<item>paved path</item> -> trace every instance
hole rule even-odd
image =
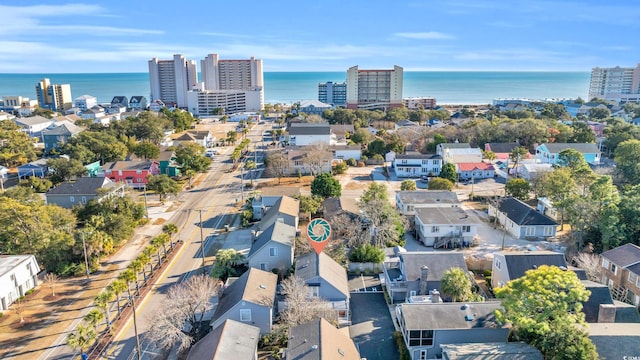
[[[357,345],[359,349],[361,357],[370,360],[380,360],[399,359],[399,354],[393,339],[394,326],[391,317],[388,306],[382,293],[351,293],[350,306],[352,310],[352,324],[349,328],[351,338]]]

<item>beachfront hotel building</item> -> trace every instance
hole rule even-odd
[[[36,86],[36,95],[39,107],[55,111],[61,111],[70,109],[73,105],[73,100],[71,94],[71,88],[69,84],[51,84],[49,78],[43,78]]]
[[[331,104],[335,106],[346,106],[347,100],[347,85],[345,82],[341,83],[336,83],[329,81],[327,82],[318,84],[318,100],[323,103],[327,104]]]
[[[403,99],[403,105],[408,109],[432,109],[436,107],[436,99],[431,97],[413,97],[411,98],[407,98]]]
[[[168,106],[184,108],[188,107],[187,100],[187,92],[198,84],[196,64],[194,60],[187,60],[182,54],[175,54],[172,60],[161,60],[154,58],[149,61],[149,72],[152,102],[156,100],[160,100]]]
[[[640,102],[640,63],[634,68],[630,67],[624,68],[618,66],[611,68],[601,68],[597,67],[592,69],[589,91],[589,99],[598,98],[620,102],[624,103],[629,102]]]
[[[262,60],[253,58],[240,60],[220,60],[218,54],[210,54],[200,61],[201,82],[188,93],[188,110],[198,116],[214,115],[221,109],[227,114],[242,112],[253,112],[260,111],[264,104],[264,82]]]
[[[347,108],[352,109],[385,109],[398,107],[402,107],[403,75],[403,68],[395,65],[392,70],[360,70],[357,65],[349,68],[347,72]]]

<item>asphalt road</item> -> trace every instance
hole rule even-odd
[[[141,347],[142,359],[165,358],[166,350],[159,349],[145,337],[145,333],[152,330],[153,326],[151,320],[156,311],[160,311],[168,288],[203,270],[201,244],[206,254],[214,242],[212,233],[221,228],[231,220],[229,214],[235,213],[236,199],[242,202],[240,171],[228,172],[230,165],[229,158],[232,148],[227,148],[214,158],[214,163],[204,179],[194,189],[181,193],[176,200],[183,203],[168,220],[182,227],[178,234],[178,238],[184,241],[184,246],[152,287],[152,291],[137,304],[137,325]],[[110,347],[107,358],[120,360],[136,359],[136,344],[133,320],[129,319]],[[260,145],[262,131],[270,128],[270,124],[255,126],[247,136],[253,141],[249,149],[254,151],[254,145]],[[202,218],[202,229],[204,244],[200,242],[200,214]],[[205,257],[205,266],[210,266],[213,260]],[[245,183],[249,175],[245,174]]]

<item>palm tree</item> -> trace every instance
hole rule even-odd
[[[105,317],[104,313],[98,309],[91,309],[83,318],[83,320],[87,322],[90,325],[94,327],[96,335],[97,334],[99,334],[98,326],[100,325],[101,321],[103,321]]]
[[[153,244],[151,244],[149,245],[143,249],[143,256],[144,254],[146,258],[148,258],[147,264],[149,264],[150,268],[150,276],[154,275],[153,274],[153,256],[159,248]]]
[[[110,283],[107,288],[107,291],[111,292],[115,297],[117,301],[117,305],[118,313],[119,315],[121,313],[120,300],[121,295],[124,291],[128,290],[128,286],[127,282],[119,278]]]
[[[138,290],[137,278],[137,274],[136,271],[130,268],[128,268],[122,272],[118,275],[118,279],[124,281],[126,284],[129,298],[131,298],[131,289],[130,285],[133,281],[136,285],[136,294]]]
[[[134,272],[135,276],[135,279],[134,279],[136,287],[136,292],[137,292],[139,288],[138,283],[138,276],[142,271],[143,273],[144,280],[146,283],[146,272],[144,271],[147,263],[148,259],[144,254],[141,254],[129,264],[128,269],[130,269]]]
[[[155,246],[158,251],[158,264],[162,265],[162,257],[166,258],[167,255],[165,246],[166,242],[170,240],[169,236],[166,234],[161,234],[151,239],[150,243]],[[161,247],[163,254],[163,256],[160,255],[160,251],[159,250]]]
[[[162,229],[163,233],[167,234],[169,237],[171,250],[173,250],[174,246],[174,244],[172,240],[172,235],[177,233],[179,229],[178,228],[175,224],[171,223],[166,223],[168,224],[163,225]]]
[[[97,334],[93,328],[89,326],[79,325],[76,329],[76,331],[69,334],[67,338],[67,345],[74,349],[79,349],[83,355],[84,355],[89,348],[97,338]]]
[[[451,297],[453,302],[462,301],[466,301],[472,294],[472,286],[470,278],[464,270],[457,267],[455,267],[445,271],[441,280],[441,288],[443,293],[448,296]]]
[[[107,286],[107,288],[95,297],[94,296],[94,301],[95,305],[99,307],[104,313],[104,317],[106,320],[107,327],[107,331],[109,331],[111,326],[109,307],[111,301],[115,299],[115,295]]]
[[[251,186],[253,186],[253,171],[256,167],[256,163],[255,162],[251,160],[247,160],[245,163],[245,169],[249,171],[250,176]]]

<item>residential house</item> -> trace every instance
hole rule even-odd
[[[103,107],[99,106],[95,106],[93,107],[88,109],[82,112],[81,115],[83,120],[91,120],[94,122],[99,122],[101,119],[106,117],[105,109]]]
[[[479,148],[471,148],[470,144],[466,143],[443,143],[436,146],[436,153],[442,157],[444,163],[453,163],[455,164],[459,162],[472,162],[477,163],[482,162],[483,157],[482,152]]]
[[[640,323],[640,314],[634,305],[629,304],[618,301],[612,298],[610,290],[607,285],[587,280],[581,280],[586,290],[590,291],[589,299],[583,303],[582,311],[585,315],[585,321],[588,323]]]
[[[504,226],[504,230],[513,236],[520,239],[547,239],[556,235],[556,231],[559,224],[554,220],[530,207],[530,206],[519,200],[512,197],[506,197],[498,200],[497,204],[489,203],[488,214],[491,216],[496,217],[498,222]]]
[[[601,253],[602,283],[608,285],[612,292],[614,299],[622,300],[635,305],[636,307],[640,306],[640,247],[634,244],[628,243],[616,248]]]
[[[89,95],[83,95],[74,99],[74,105],[72,105],[80,111],[84,111],[98,105],[97,98],[93,96]]]
[[[469,162],[459,162],[455,164],[457,173],[460,180],[466,180],[468,179],[473,180],[486,179],[490,179],[494,178],[495,174],[495,168],[491,163],[477,162],[467,163]]]
[[[317,174],[331,171],[332,167],[333,154],[328,151],[315,154],[310,157],[309,154],[315,150],[311,148],[307,147],[288,146],[285,150],[285,154],[289,162],[289,166],[284,170],[288,175],[307,174]],[[322,153],[322,156],[314,156]]]
[[[12,114],[2,111],[0,111],[0,121],[7,120],[11,120],[15,118],[16,117]]]
[[[600,359],[609,360],[621,359],[626,360],[632,360],[640,355],[640,323],[589,323],[587,331],[590,339],[595,346]]]
[[[273,205],[283,196],[287,196],[293,198],[300,196],[300,188],[296,187],[266,187],[256,191],[255,191],[252,199],[253,219],[256,220],[260,220]]]
[[[155,112],[159,112],[162,108],[166,107],[165,103],[158,99],[154,100],[149,104],[149,110]]]
[[[414,216],[416,208],[450,207],[460,207],[460,202],[455,192],[442,190],[416,190],[412,191],[396,191],[395,199],[396,207],[403,216]]]
[[[0,181],[2,181],[2,186],[4,183],[8,178],[8,176],[10,169],[4,166],[0,165]]]
[[[416,239],[426,246],[436,248],[444,247],[449,248],[470,246],[473,242],[473,237],[476,235],[478,226],[474,219],[469,217],[465,210],[457,207],[435,207],[431,208],[414,208],[415,214],[415,227]]]
[[[180,176],[181,172],[181,167],[176,161],[176,157],[174,151],[161,151],[158,157],[159,174],[165,174],[171,177],[175,177]]]
[[[539,350],[532,346],[523,342],[500,342],[496,343],[462,343],[440,344],[442,351],[442,359],[449,360],[539,360],[543,360],[542,354]]]
[[[554,220],[558,220],[560,215],[560,214],[557,209],[553,206],[553,203],[549,198],[545,197],[539,197],[538,200],[536,210],[546,216]]]
[[[276,222],[281,222],[297,229],[299,220],[299,200],[286,196],[281,196],[276,200],[274,204],[265,211],[261,218],[258,228],[260,231],[264,231]]]
[[[491,282],[492,287],[497,288],[506,285],[509,281],[517,279],[525,275],[526,271],[536,269],[541,265],[556,266],[560,268],[567,269],[567,265],[564,254],[550,251],[502,251],[494,254]]]
[[[176,146],[186,143],[194,142],[206,148],[209,148],[214,146],[216,139],[210,131],[188,130],[180,134],[177,134],[173,139],[173,145]]]
[[[129,107],[129,101],[127,97],[125,96],[114,96],[111,102],[111,105],[119,105],[124,107],[125,109]]]
[[[51,119],[40,116],[36,115],[37,116],[17,118],[12,119],[13,122],[20,127],[22,131],[29,135],[29,137],[35,137],[40,138],[42,132],[50,126],[56,121]]]
[[[96,177],[101,170],[100,161],[96,161],[85,165],[84,166],[86,170],[87,176],[92,177]]]
[[[122,119],[121,115],[127,111],[127,107],[121,104],[115,103],[117,104],[112,104],[109,106],[105,108],[105,113],[108,114],[112,115],[116,115],[116,119],[115,117],[114,120],[118,120]]]
[[[28,291],[36,287],[38,283],[37,274],[41,271],[34,255],[0,255],[0,311],[7,311],[12,303],[22,296],[25,296]]]
[[[406,304],[400,304],[395,308],[396,317],[411,359],[416,360],[422,360],[440,358],[442,354],[441,344],[448,344],[461,342],[470,343],[480,343],[495,342],[506,343],[508,339],[509,328],[501,326],[495,318],[495,311],[501,308],[501,302],[485,302],[473,303]]]
[[[63,123],[56,123],[55,127],[42,131],[42,138],[44,145],[44,152],[48,153],[55,149],[59,149],[61,147],[72,137],[76,135],[84,130],[84,128],[79,127],[70,122],[66,121]]]
[[[260,328],[251,325],[228,319],[212,330],[204,337],[192,346],[187,356],[187,360],[226,360],[230,359],[239,360],[258,360],[257,351],[258,344],[260,340]]]
[[[526,163],[524,162],[518,165],[517,172],[517,176],[524,179],[528,181],[533,181],[544,173],[549,172],[553,170],[553,165],[549,163]]]
[[[106,177],[116,182],[125,182],[129,187],[136,188],[142,188],[146,186],[149,175],[156,175],[160,174],[158,162],[154,161],[117,161],[104,164],[101,168],[102,170],[97,176]]]
[[[36,176],[42,178],[49,174],[49,168],[47,164],[47,159],[39,159],[23,165],[18,166],[18,179],[29,178],[27,177]]]
[[[330,197],[323,200],[322,207],[323,217],[329,221],[332,219],[342,215],[346,215],[350,220],[354,220],[360,216],[360,210],[358,207],[357,203],[353,198],[345,197]]]
[[[247,256],[248,266],[267,271],[277,271],[283,273],[290,269],[294,258],[295,240],[297,229],[290,225],[276,221],[263,231],[258,233]]]
[[[340,160],[344,160],[353,159],[358,161],[361,160],[361,153],[362,151],[360,145],[331,145],[330,148],[333,154],[333,159]]]
[[[333,124],[335,125],[330,125],[331,132],[332,136],[332,143],[337,144],[347,144],[348,140],[351,135],[355,133],[355,129],[353,125]]]
[[[540,162],[545,163],[563,165],[559,163],[559,154],[566,149],[573,149],[583,154],[585,161],[592,165],[599,165],[600,163],[601,153],[596,144],[590,143],[548,143],[539,145],[536,149],[536,157]]]
[[[432,154],[423,154],[416,152],[412,152],[410,153],[395,155],[393,161],[393,168],[397,176],[402,178],[407,177],[414,178],[426,176],[435,176],[439,175],[443,165],[443,160],[440,155]]]
[[[331,129],[329,123],[291,123],[288,130],[289,136],[289,145],[300,146],[310,145],[316,143],[324,143],[328,145],[331,143]]]
[[[350,313],[349,307],[350,297],[347,275],[345,268],[332,259],[332,258],[323,252],[319,254],[312,252],[298,257],[295,264],[295,275],[303,280],[310,289],[311,296],[321,298],[329,302],[338,315],[338,320],[341,325],[349,325]]]
[[[359,352],[349,334],[348,328],[338,329],[326,320],[322,318],[317,318],[310,321],[290,328],[285,356],[285,359],[306,360],[361,360]]]
[[[441,291],[441,280],[445,272],[450,269],[457,267],[467,271],[467,268],[463,254],[459,252],[424,252],[414,251],[408,252],[401,248],[396,250],[392,256],[390,256],[384,261],[383,268],[385,278],[386,290],[392,302],[409,302],[417,296],[437,295],[430,299],[435,303],[439,302],[438,298]]]
[[[147,108],[148,104],[146,97],[142,96],[132,96],[129,102],[129,108],[133,110],[144,110]]]
[[[496,160],[500,160],[504,161],[510,158],[510,154],[515,148],[521,146],[516,142],[509,143],[486,143],[484,149],[487,152],[493,152],[496,156]]]
[[[230,278],[220,294],[217,306],[211,322],[211,327],[215,329],[227,320],[234,320],[239,322],[260,328],[260,336],[270,332],[273,320],[273,310],[276,293],[277,279],[277,275],[270,272],[264,271],[255,268],[251,268],[238,278]]]
[[[322,115],[323,111],[332,109],[333,107],[332,105],[321,102],[317,100],[304,100],[299,103],[298,112],[307,114]]]
[[[99,202],[103,199],[116,196],[121,197],[125,196],[124,184],[115,183],[108,178],[98,177],[82,177],[73,182],[64,182],[50,189],[45,195],[47,204],[57,205],[64,208],[72,208],[75,206],[83,206],[89,201],[95,199]]]
[[[398,121],[395,125],[395,131],[406,128],[417,129],[415,130],[420,129],[420,125],[417,123],[407,119],[406,119]]]

